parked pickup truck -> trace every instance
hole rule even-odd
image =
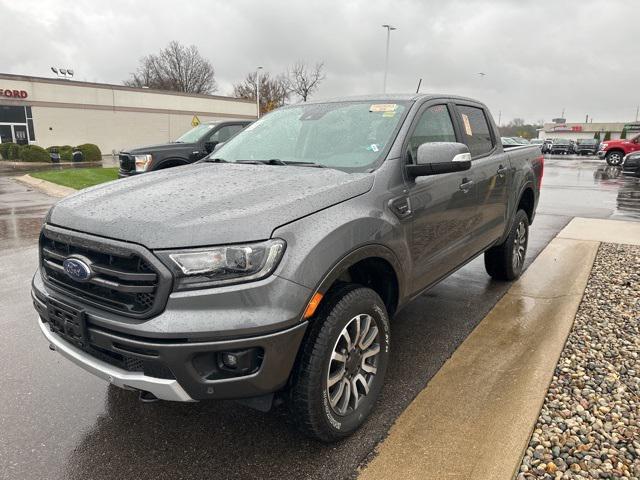
[[[219,143],[223,143],[251,123],[250,121],[237,120],[220,122],[213,121],[201,123],[181,136],[176,141],[164,144],[134,148],[119,153],[119,177],[121,178],[143,173],[192,163],[208,155]]]
[[[596,139],[592,139],[586,138],[588,139],[577,139],[576,144],[575,151],[576,149],[576,154],[581,155],[593,155],[597,154],[598,148],[598,142]]]
[[[599,158],[606,159],[607,163],[612,166],[617,166],[621,165],[625,156],[629,154],[640,150],[640,133],[627,140],[610,140],[602,142],[599,147],[598,154]]]
[[[543,160],[538,146],[523,146],[504,151],[493,119],[484,104],[467,98],[435,95],[402,95],[349,98],[326,102],[289,105],[264,116],[200,162],[178,169],[164,170],[90,188],[60,201],[48,213],[40,235],[40,265],[33,279],[32,294],[40,328],[53,349],[90,372],[122,388],[139,391],[142,399],[184,401],[234,398],[266,411],[276,398],[286,401],[298,426],[310,436],[332,442],[355,431],[370,414],[382,388],[392,343],[393,317],[413,299],[482,253],[487,273],[500,282],[516,279],[522,272],[543,174]]]

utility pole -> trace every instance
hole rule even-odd
[[[256,92],[257,114],[257,118],[260,118],[260,71],[263,67],[262,66],[258,66],[256,72]]]
[[[386,49],[385,60],[384,78],[383,83],[383,93],[386,93],[387,76],[388,68],[389,52],[390,38],[390,34],[392,30],[396,30],[398,28],[391,26],[393,25],[385,24],[381,26],[387,29]]]

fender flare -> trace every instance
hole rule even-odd
[[[393,269],[397,279],[398,285],[398,304],[396,309],[399,307],[404,297],[404,279],[402,273],[403,270],[400,262],[395,254],[389,247],[379,244],[366,244],[352,250],[341,258],[327,271],[309,297],[310,301],[316,293],[325,294],[343,272],[360,261],[369,258],[380,258],[387,261]]]

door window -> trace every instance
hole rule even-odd
[[[435,105],[428,108],[422,113],[414,131],[409,140],[409,152],[411,157],[410,161],[414,162],[417,157],[417,151],[419,146],[424,143],[439,142],[456,142],[455,133],[453,125],[447,106],[443,105]]]
[[[465,141],[464,142],[468,147],[472,157],[480,156],[491,151],[494,146],[490,128],[486,117],[484,111],[480,108],[463,105],[457,105],[460,116],[460,122]]]
[[[230,125],[222,127],[209,137],[209,142],[217,142],[215,143],[225,142],[234,135],[243,129],[245,127],[242,125]]]

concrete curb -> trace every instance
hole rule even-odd
[[[398,419],[386,439],[377,449],[377,456],[360,472],[359,479],[399,478],[408,479],[480,479],[512,480],[517,472],[542,405],[556,365],[570,331],[593,265],[599,244],[597,240],[556,237],[469,336]],[[608,220],[610,229],[615,230],[620,222]],[[567,232],[576,232],[570,222]],[[580,218],[575,222],[587,229]]]
[[[18,177],[12,177],[17,181],[40,191],[54,197],[62,198],[77,192],[77,190],[72,188],[63,186],[50,182],[32,177],[29,174]]]

